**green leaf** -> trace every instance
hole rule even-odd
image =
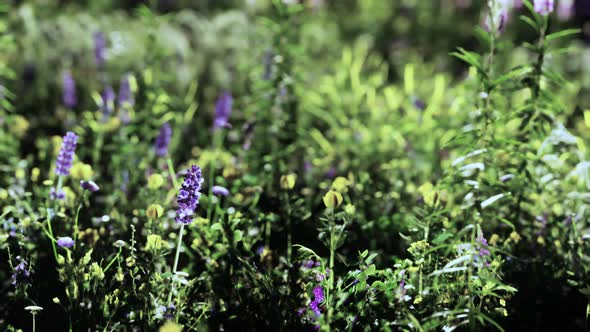
[[[240,242],[242,240],[243,236],[243,234],[241,230],[235,230],[233,233],[234,239],[236,242]]]
[[[530,18],[526,16],[522,15],[521,14],[520,19],[532,27],[535,31],[539,30],[539,28],[535,22]]]
[[[372,253],[374,254],[369,255],[365,261],[368,264],[370,264],[373,260],[378,254],[376,253]]]
[[[376,289],[379,290],[385,290],[386,288],[385,284],[381,281],[377,280],[372,283],[371,287]]]
[[[581,33],[581,29],[567,29],[565,30],[560,31],[547,35],[546,38],[546,42],[547,42],[561,38],[568,36],[577,34]]]

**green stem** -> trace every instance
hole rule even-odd
[[[79,214],[84,200],[84,196],[86,192],[86,190],[83,190],[78,206],[75,218],[74,228],[73,233],[74,233],[72,237],[74,240],[74,249],[76,249],[78,232],[79,232],[78,225]]]
[[[328,322],[327,330],[330,331],[332,318],[333,314],[334,290],[334,262],[336,245],[335,236],[335,228],[333,216],[334,212],[332,209],[332,214],[329,221],[330,225],[330,246],[329,273],[329,277],[328,290],[329,296],[327,318],[327,324]]]
[[[172,271],[173,277],[176,274],[178,265],[179,258],[181,245],[182,245],[182,240],[184,228],[185,224],[181,224],[180,231],[179,229],[179,234],[176,251],[175,258]],[[175,284],[173,280],[171,290],[168,297],[168,304],[170,307],[172,299],[172,294],[175,288]]]
[[[169,156],[166,160],[168,168],[169,173],[172,179],[173,184],[175,189],[178,190],[179,188],[175,170],[173,164],[172,160]]]
[[[212,199],[213,195],[212,190],[214,183],[215,158],[212,158],[209,162],[209,167],[208,190],[208,201],[207,216],[207,220],[211,221],[211,215],[213,211],[213,204],[211,204]],[[215,153],[220,145],[221,138],[219,130],[213,133],[213,139],[212,148]]]
[[[108,264],[103,271],[105,274],[107,271],[112,265],[120,256],[122,252],[122,248],[119,248],[119,250],[117,254]]]
[[[32,317],[33,315],[33,332],[35,332],[36,328],[36,321],[35,316],[37,315],[33,314]]]

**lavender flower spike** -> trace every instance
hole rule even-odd
[[[58,246],[65,248],[69,248],[73,246],[74,245],[74,241],[72,238],[68,237],[60,237],[57,241]]]
[[[178,209],[176,213],[175,222],[186,225],[191,223],[193,220],[193,215],[198,206],[198,202],[201,194],[200,192],[203,181],[201,170],[197,165],[192,165],[185,176],[183,184],[181,186],[177,199]]]
[[[62,98],[63,102],[66,107],[71,108],[75,107],[77,103],[76,88],[75,81],[69,71],[68,71],[63,74],[63,93]]]
[[[106,60],[106,39],[103,33],[99,31],[95,32],[93,36],[94,40],[94,53],[95,61],[98,67],[100,68],[104,67]]]
[[[57,175],[61,175],[65,176],[69,175],[72,164],[77,142],[78,137],[75,133],[71,132],[67,132],[63,139],[62,146],[57,158],[55,171]]]
[[[168,147],[171,141],[172,131],[171,127],[168,123],[164,123],[160,129],[159,135],[157,137],[155,141],[154,147],[155,149],[156,155],[160,157],[164,157],[168,152]]]
[[[214,129],[218,129],[222,128],[231,127],[228,121],[232,111],[233,100],[232,96],[228,91],[224,91],[221,95],[217,100],[215,110]]]
[[[554,0],[534,0],[534,11],[543,16],[549,15],[554,9]]]

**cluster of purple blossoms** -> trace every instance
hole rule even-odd
[[[483,235],[484,234],[480,234],[476,239],[476,240],[479,244],[479,250],[478,255],[481,257],[489,256],[490,255],[490,251],[486,248],[488,244],[487,241]]]
[[[100,68],[104,67],[104,66],[106,62],[106,39],[103,33],[99,31],[94,33],[93,37],[94,41],[94,53],[95,61],[98,67]]]
[[[315,262],[314,260],[310,259],[305,261],[302,264],[302,268],[306,269],[310,269],[314,267],[319,267],[321,265],[320,262]]]
[[[170,125],[166,122],[161,126],[159,134],[156,139],[154,145],[155,152],[157,156],[162,157],[166,156],[168,152],[168,147],[170,143],[172,134],[172,129]]]
[[[65,71],[62,78],[63,90],[62,101],[66,107],[71,108],[75,107],[77,103],[76,88],[76,83],[70,71]]]
[[[224,91],[221,95],[217,100],[215,109],[214,126],[213,124],[214,129],[217,129],[231,127],[228,121],[232,111],[233,100],[232,96],[228,91]]]
[[[71,132],[67,132],[63,139],[62,145],[56,161],[56,169],[55,171],[57,175],[61,175],[65,176],[69,175],[72,164],[77,142],[78,137],[75,133]]]
[[[176,222],[185,225],[190,224],[193,220],[193,215],[198,206],[198,202],[201,194],[200,192],[203,181],[201,170],[197,165],[192,165],[185,176],[183,184],[181,186],[177,199],[178,208],[175,219]]]
[[[534,11],[543,16],[549,15],[554,9],[554,0],[534,0]]]
[[[14,268],[13,275],[12,273],[11,281],[12,285],[16,286],[19,283],[27,281],[27,280],[30,276],[30,272],[27,268],[27,264],[26,261],[19,256],[15,257],[19,262]]]

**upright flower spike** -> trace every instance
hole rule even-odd
[[[119,92],[117,98],[117,103],[119,108],[123,108],[129,106],[134,106],[134,98],[131,86],[129,75],[125,75],[120,81]]]
[[[65,71],[62,78],[63,80],[63,93],[62,98],[63,102],[66,107],[71,108],[75,107],[77,103],[76,88],[74,79],[69,71]]]
[[[106,85],[101,93],[101,108],[105,117],[109,115],[113,112],[114,108],[115,94],[113,89],[110,85]]]
[[[66,132],[68,133],[64,136],[60,151],[57,158],[55,171],[57,175],[61,175],[65,176],[69,175],[72,164],[77,142],[78,137],[75,133],[71,132]]]
[[[232,111],[233,99],[231,95],[228,91],[224,91],[221,95],[217,100],[215,109],[214,128],[215,129],[230,127],[230,125],[228,121]]]
[[[181,186],[177,199],[178,208],[175,219],[177,223],[186,225],[191,223],[193,220],[193,215],[198,206],[200,196],[201,186],[203,182],[201,168],[193,164],[185,176],[183,184]]]
[[[172,130],[170,125],[166,122],[161,126],[159,134],[156,139],[154,145],[155,152],[157,156],[162,157],[166,156],[168,152],[168,147],[170,143],[172,134]]]
[[[544,16],[548,15],[553,12],[554,8],[554,0],[534,0],[534,10],[540,15]]]
[[[100,68],[104,67],[106,60],[106,39],[103,33],[99,31],[94,33],[93,37],[94,41],[94,54],[96,65]]]

